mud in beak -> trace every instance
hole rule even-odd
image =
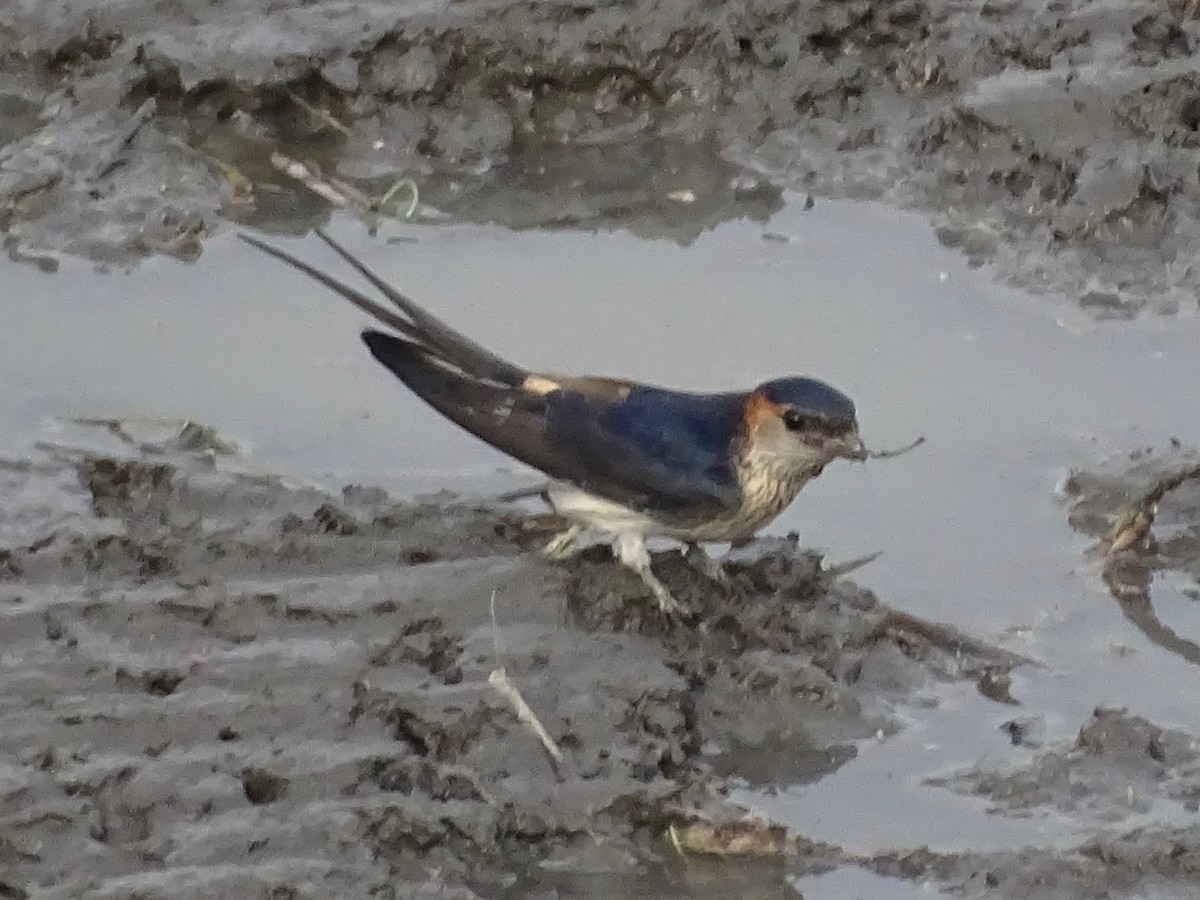
[[[834,446],[838,457],[856,461],[865,461],[870,455],[856,427],[835,441]]]

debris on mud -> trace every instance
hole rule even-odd
[[[788,833],[786,828],[754,816],[744,816],[717,822],[710,819],[697,820],[680,825],[673,824],[667,829],[672,846],[681,854],[730,858],[768,859],[779,860],[804,856],[810,860],[809,869],[831,868],[848,860],[848,854],[833,846],[810,841]],[[825,867],[814,864],[823,855],[826,861]]]
[[[15,113],[0,131],[0,218],[11,254],[30,259],[65,252],[121,265],[158,251],[191,258],[224,217],[291,232],[324,219],[328,210],[271,166],[274,153],[373,198],[410,176],[430,211],[517,227],[559,225],[616,227],[686,241],[731,216],[765,217],[779,207],[783,187],[825,195],[881,198],[931,211],[941,240],[1030,289],[1064,291],[1097,317],[1126,318],[1147,307],[1168,312],[1196,302],[1200,190],[1194,162],[1200,90],[1192,59],[1200,26],[1187,3],[962,3],[772,2],[642,4],[619,12],[604,6],[460,3],[445,8],[321,0],[282,10],[256,0],[130,7],[98,2],[39,4],[0,0],[0,109]]]
[[[931,624],[897,616],[866,592],[822,570],[819,558],[785,542],[733,567],[734,590],[718,595],[672,552],[654,558],[662,577],[706,612],[695,628],[665,621],[625,570],[597,551],[561,569],[540,561],[515,513],[462,503],[396,502],[380,491],[351,486],[339,495],[224,470],[206,450],[119,441],[127,456],[45,446],[33,460],[1,463],[0,608],[5,617],[3,748],[10,761],[0,836],[7,882],[45,897],[164,896],[413,896],[435,888],[468,896],[541,887],[570,897],[662,866],[673,857],[780,857],[779,878],[862,860],[750,818],[725,799],[741,752],[775,753],[779,783],[809,782],[854,757],[857,742],[896,732],[900,707],[930,701],[927,687],[950,678],[1004,677],[1019,660]],[[553,754],[493,676],[502,669],[558,750]],[[725,896],[735,875],[731,869],[696,896]]]
[[[1200,586],[1200,455],[1176,444],[1166,451],[1142,450],[1106,469],[1093,472],[1073,472],[1062,487],[1070,506],[1068,517],[1073,528],[1096,539],[1096,549],[1105,583],[1127,616],[1150,640],[1196,663],[1200,663],[1200,643],[1172,632],[1156,615],[1150,589],[1156,572],[1176,571],[1191,582]]]

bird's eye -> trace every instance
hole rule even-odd
[[[812,424],[812,417],[804,414],[793,409],[789,409],[783,415],[783,421],[787,429],[795,431],[803,429]]]

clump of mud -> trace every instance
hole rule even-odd
[[[1098,549],[1109,556],[1127,555],[1153,570],[1177,569],[1200,583],[1200,455],[1177,444],[1164,451],[1141,450],[1100,470],[1073,472],[1065,483],[1063,491],[1070,505],[1068,516],[1072,527],[1100,542]]]
[[[1200,808],[1200,772],[1196,741],[1185,733],[1159,727],[1124,710],[1097,709],[1091,720],[1082,727],[1073,746],[1038,754],[1028,765],[1012,770],[976,769],[933,783],[989,798],[995,810],[1016,815],[1043,807],[1098,824],[1118,822],[1136,814],[1148,812],[1156,800],[1172,800],[1191,813]]]
[[[994,684],[1018,661],[944,629],[899,615],[787,542],[732,568],[734,587],[718,593],[669,552],[654,559],[668,585],[702,612],[694,626],[664,620],[637,581],[598,551],[562,569],[528,550],[541,536],[517,513],[463,503],[397,502],[376,489],[350,486],[336,496],[268,477],[227,472],[216,442],[192,436],[113,455],[48,446],[32,459],[0,463],[0,612],[5,617],[0,742],[6,760],[0,858],[9,895],[72,898],[127,896],[517,896],[539,888],[562,896],[615,895],[669,877],[679,853],[771,859],[779,869],[770,881],[847,862],[846,853],[750,821],[724,798],[743,753],[757,753],[773,783],[811,782],[854,756],[857,741],[895,732],[895,711],[937,680],[968,677]],[[747,878],[761,889],[765,871],[730,862],[688,890],[691,896],[726,896]],[[557,758],[494,681],[500,668],[547,732]]]
[[[0,110],[13,113],[0,128],[0,218],[15,256],[66,252],[122,264],[156,251],[191,258],[225,217],[291,232],[325,218],[328,207],[281,171],[280,153],[378,201],[401,174],[416,179],[426,208],[464,219],[528,226],[565,225],[620,227],[686,241],[731,216],[765,217],[780,205],[780,188],[887,200],[930,210],[943,240],[1028,288],[1065,291],[1098,317],[1126,318],[1149,306],[1166,312],[1196,302],[1200,185],[1195,170],[1200,84],[1193,69],[1198,23],[1186,2],[892,2],[831,0],[643,3],[633,6],[459,3],[443,7],[321,0],[279,10],[261,0],[145,5],[0,1]]]
[[[1066,817],[1097,834],[1070,848],[1036,847],[1011,852],[940,854],[925,849],[877,856],[866,865],[877,873],[897,877],[936,880],[963,898],[1051,898],[1055,900],[1105,900],[1141,896],[1183,897],[1191,893],[1200,868],[1200,832],[1194,827],[1171,827],[1157,824],[1131,828],[1130,824],[1153,809],[1163,819],[1193,816],[1200,801],[1200,744],[1192,735],[1159,726],[1121,709],[1097,709],[1082,726],[1074,743],[1040,752],[1023,765],[1004,767],[987,762],[932,784],[987,798],[995,815],[1028,817]],[[1127,831],[1114,833],[1124,823]]]
[[[1200,597],[1200,455],[1175,443],[1167,451],[1141,450],[1098,471],[1071,473],[1062,490],[1070,505],[1068,518],[1073,528],[1097,540],[1092,550],[1105,583],[1127,618],[1157,645],[1200,665],[1200,643],[1171,629],[1157,613],[1152,590],[1155,574],[1174,570],[1189,585],[1180,593],[1191,602]]]
[[[940,855],[923,850],[876,859],[870,868],[889,877],[932,879],[942,882],[956,896],[971,900],[1037,898],[1060,900],[1121,900],[1132,897],[1188,897],[1200,872],[1200,835],[1195,828],[1145,828],[1113,838],[1102,835],[1065,851],[1034,849],[1007,853]]]

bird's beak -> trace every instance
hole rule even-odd
[[[838,455],[849,460],[864,461],[868,458],[868,451],[856,427],[841,438]]]

